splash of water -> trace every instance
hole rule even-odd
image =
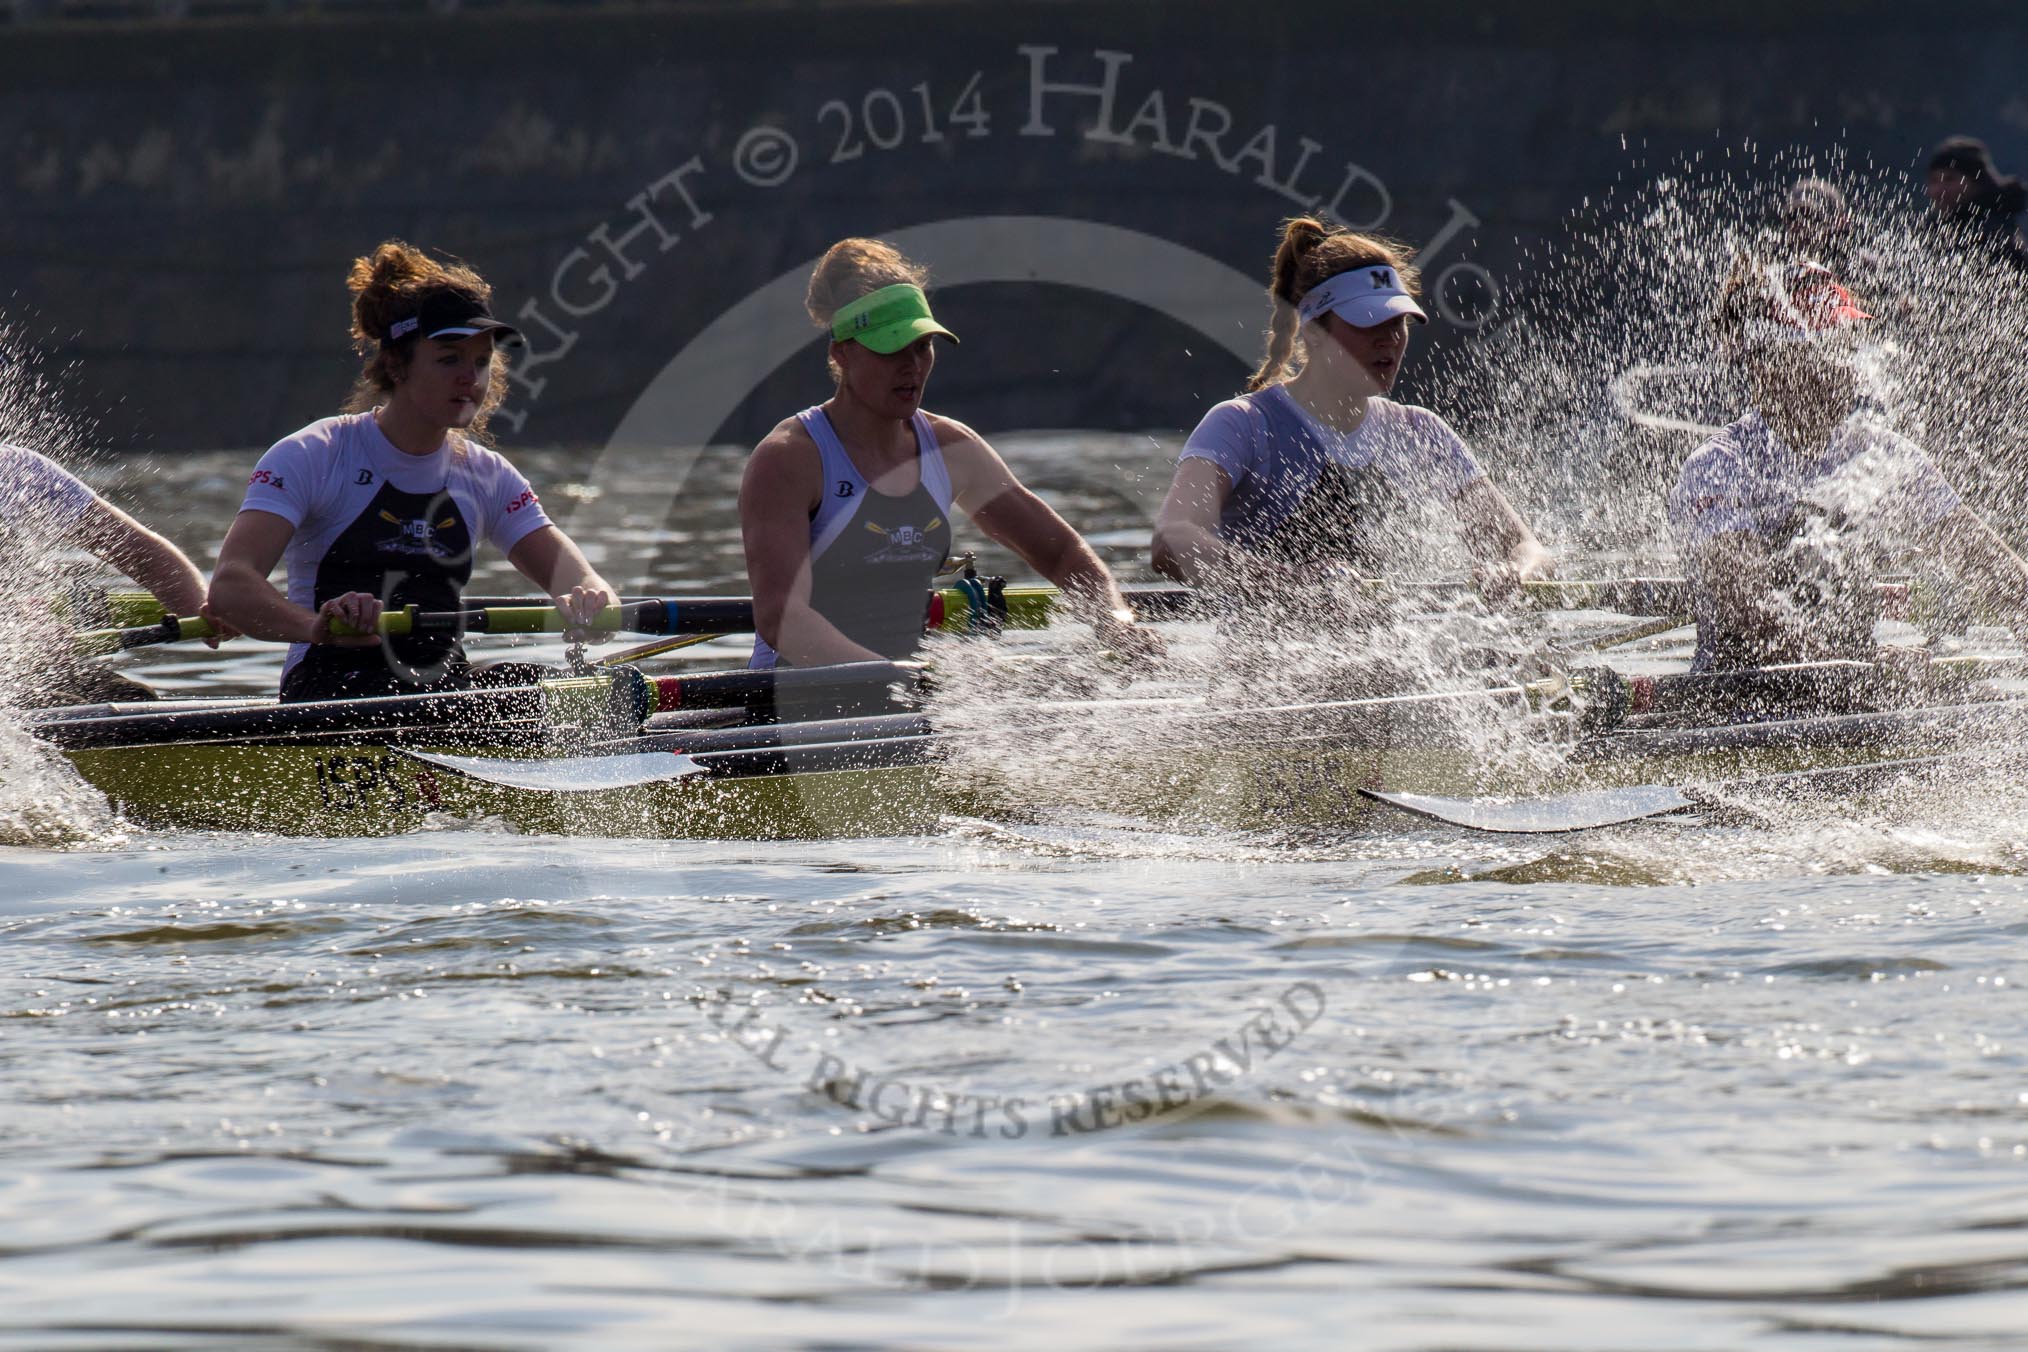
[[[1558,235],[1525,251],[1528,265],[1495,333],[1454,353],[1433,381],[1436,406],[1457,424],[1517,507],[1568,558],[1595,554],[1662,564],[1676,553],[1663,517],[1666,494],[1684,457],[1712,432],[1748,411],[1747,394],[1721,352],[1710,318],[1724,279],[1739,256],[1822,263],[1875,318],[1860,364],[1862,397],[1888,425],[1922,445],[2001,532],[2017,540],[2028,495],[2028,372],[2016,358],[2028,337],[2028,298],[2020,273],[1967,233],[1930,213],[1906,171],[1853,162],[1844,152],[1798,148],[1770,151],[1749,145],[1723,158],[1699,155],[1629,183],[1564,220]],[[1804,179],[1829,184],[1849,206],[1849,230],[1826,230],[1786,206]]]
[[[55,518],[53,504],[9,500],[0,530],[0,674],[0,843],[48,847],[110,843],[124,838],[122,826],[101,793],[84,782],[63,758],[27,731],[24,709],[56,698],[78,672],[68,645],[68,626],[59,614],[64,597],[78,594],[101,569],[87,552],[58,544],[71,522]],[[78,464],[78,449],[90,427],[59,414],[53,384],[37,370],[32,352],[14,331],[0,324],[0,443],[35,449],[62,463]]]
[[[2028,493],[2028,371],[2013,359],[2028,332],[2028,301],[2008,265],[1928,216],[1907,175],[1828,152],[1747,148],[1737,156],[1692,158],[1588,206],[1531,255],[1530,287],[1511,299],[1503,326],[1438,373],[1432,405],[1463,431],[1484,465],[1575,575],[1674,571],[1679,565],[1665,517],[1667,493],[1688,453],[1751,406],[1708,321],[1723,280],[1742,254],[1826,264],[1876,318],[1858,364],[1858,387],[1869,414],[1925,448],[2002,533],[2019,537]],[[1297,609],[1276,615],[1261,597],[1241,601],[1268,620],[1188,635],[1174,645],[1161,682],[1128,682],[1116,694],[1171,703],[1106,715],[1067,716],[1061,668],[1000,662],[960,646],[939,647],[938,725],[954,732],[961,772],[999,780],[1022,802],[1120,813],[1158,803],[1229,807],[1234,784],[1182,769],[1178,751],[1221,747],[1220,715],[1368,694],[1469,688],[1529,669],[1545,638],[1527,627],[1414,604],[1353,620],[1358,606],[1323,585]],[[1763,819],[1762,844],[1717,852],[1751,874],[1777,857],[1867,860],[1910,857],[1911,841],[1935,837],[1929,858],[2007,862],[2024,803],[1967,786],[1964,793],[1887,796],[1876,815],[1828,823],[1819,806]],[[1459,714],[1454,741],[1488,779],[1545,775],[1566,746],[1511,707],[1485,705]],[[1457,574],[1462,563],[1450,525],[1422,517],[1397,551],[1424,575]],[[1849,230],[1826,232],[1784,207],[1805,177],[1831,183],[1849,206]],[[1674,877],[1656,861],[1686,855],[1680,829],[1629,834],[1632,873]],[[1856,466],[1859,506],[1891,506],[1899,490],[1889,470]],[[1808,536],[1798,546],[1836,557],[1847,542]],[[1966,817],[1961,798],[1995,809]],[[1847,565],[1876,569],[1879,559],[1852,557]]]
[[[1449,788],[1526,780],[1544,773],[1565,754],[1560,738],[1548,736],[1505,677],[1530,664],[1543,639],[1531,627],[1463,602],[1446,607],[1434,592],[1379,606],[1344,584],[1321,580],[1302,621],[1246,615],[1170,630],[1168,657],[1151,671],[1093,665],[1082,626],[1068,625],[1014,650],[945,635],[934,640],[929,654],[938,671],[931,716],[950,742],[952,774],[1023,815],[1230,831],[1235,849],[1245,832],[1341,825],[1368,810],[1357,785],[1392,781],[1403,772],[1446,774]],[[1449,697],[1402,707],[1396,697],[1435,693]]]
[[[0,719],[0,845],[42,848],[113,847],[129,839],[127,829],[102,794],[83,780],[60,754],[28,733],[9,713]]]

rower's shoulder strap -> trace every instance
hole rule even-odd
[[[797,414],[798,420],[818,448],[822,475],[826,485],[826,497],[856,498],[865,492],[867,485],[821,406],[814,406]],[[840,493],[839,488],[845,484],[851,485],[850,491]]]
[[[911,416],[918,444],[920,478],[924,488],[928,491],[940,510],[948,516],[952,508],[954,493],[948,468],[933,424],[925,412],[918,410]]]
[[[819,449],[822,487],[816,512],[811,521],[810,557],[814,564],[844,531],[856,514],[869,489],[868,483],[860,473],[821,407],[813,407],[798,414],[799,421]]]

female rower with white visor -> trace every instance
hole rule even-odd
[[[1490,599],[1511,599],[1521,581],[1547,575],[1551,558],[1456,434],[1435,412],[1388,399],[1406,355],[1410,322],[1424,322],[1415,271],[1398,245],[1299,217],[1286,224],[1269,288],[1274,313],[1266,355],[1241,395],[1212,407],[1186,441],[1153,534],[1152,562],[1158,572],[1195,585],[1252,594],[1312,585],[1319,568],[1379,575],[1416,563],[1431,514],[1456,531],[1475,563],[1482,592]]]
[[[884,241],[848,238],[829,249],[813,271],[806,297],[807,313],[829,337],[828,360],[836,385],[831,398],[780,423],[752,452],[738,500],[757,630],[752,667],[796,666],[908,657],[922,643],[927,595],[951,548],[953,517],[959,512],[1061,589],[1073,614],[1092,622],[1101,645],[1136,655],[1160,650],[1159,639],[1138,627],[1109,571],[1082,537],[1018,479],[984,438],[964,424],[922,409],[925,387],[936,362],[935,339],[958,340],[932,316],[923,287],[927,273]]]
[[[1754,409],[1713,436],[1686,460],[1667,504],[1689,573],[1698,638],[1694,669],[1727,669],[1790,661],[1875,657],[1874,631],[1880,612],[1877,572],[1900,554],[1929,553],[2020,635],[2028,634],[2028,566],[1967,506],[1925,451],[1864,408],[1854,362],[1871,318],[1831,272],[1816,263],[1781,264],[1742,255],[1722,288],[1713,321],[1721,351],[1744,379]]]

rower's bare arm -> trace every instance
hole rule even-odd
[[[96,498],[69,531],[68,538],[149,591],[172,615],[190,617],[198,615],[206,597],[206,582],[190,559],[172,541],[149,529],[109,502]]]
[[[739,495],[739,512],[757,632],[785,662],[800,666],[879,659],[879,655],[850,639],[811,607],[810,526],[821,485],[815,447],[805,439],[798,445],[790,421],[777,428],[756,448],[744,472]]]
[[[1227,472],[1215,463],[1199,456],[1181,460],[1158,516],[1151,544],[1151,566],[1159,573],[1197,587],[1250,596],[1284,594],[1307,585],[1302,577],[1287,565],[1254,555],[1229,544],[1218,533],[1218,523],[1233,484]]]
[[[1101,641],[1109,646],[1144,652],[1159,651],[1159,641],[1135,627],[1134,616],[1111,573],[1087,541],[1052,508],[1018,480],[999,455],[982,437],[954,420],[938,419],[939,440],[952,481],[955,503],[990,538],[1012,550],[1061,591],[1072,612],[1095,626]]]
[[[1012,550],[1088,613],[1095,607],[1108,611],[1124,609],[1124,602],[1109,571],[1084,539],[1050,507],[1017,479],[998,452],[978,434],[955,420],[938,417],[935,422],[951,481],[956,505],[990,538]]]
[[[1962,504],[1937,523],[1931,544],[1952,574],[1964,579],[1988,605],[2007,618],[2016,635],[2028,635],[2028,564],[1968,507]]]
[[[1474,575],[1482,593],[1491,601],[1518,600],[1518,583],[1546,578],[1553,573],[1553,558],[1507,499],[1490,480],[1482,477],[1471,481],[1452,501],[1462,540],[1478,565]]]
[[[1484,477],[1469,483],[1452,502],[1464,543],[1481,564],[1505,564],[1524,580],[1550,576],[1553,570],[1553,558],[1502,492]]]
[[[253,637],[295,643],[328,643],[340,646],[374,646],[381,641],[374,631],[383,608],[380,599],[365,593],[348,593],[330,600],[316,612],[293,604],[267,581],[296,530],[285,517],[249,508],[237,515],[222,545],[203,613],[216,624],[221,622]],[[329,624],[336,618],[351,628],[368,632],[345,637],[331,635]]]
[[[1160,574],[1194,586],[1215,585],[1238,570],[1239,557],[1218,537],[1217,524],[1231,488],[1231,478],[1222,467],[1207,459],[1193,457],[1179,461],[1168,492],[1158,514],[1151,542],[1151,566]]]
[[[508,553],[509,562],[531,582],[545,591],[569,624],[588,626],[602,609],[617,602],[617,594],[589,562],[575,542],[554,525],[545,525],[524,536]],[[573,630],[571,637],[582,637]]]

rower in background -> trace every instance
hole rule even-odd
[[[48,457],[24,447],[0,444],[0,521],[5,523],[9,577],[20,578],[32,565],[31,549],[81,548],[149,591],[170,615],[198,617],[205,601],[205,581],[191,561],[173,542],[139,523]],[[101,664],[65,659],[40,663],[18,702],[36,705],[155,699],[152,689]],[[236,632],[222,626],[221,637],[232,638]],[[216,649],[218,637],[205,640]]]
[[[1927,551],[2022,633],[2028,566],[1966,505],[1926,453],[1862,406],[1854,358],[1870,317],[1829,270],[1814,263],[1777,262],[1741,255],[1724,285],[1713,319],[1721,351],[1743,377],[1755,408],[1717,433],[1686,460],[1667,506],[1691,578],[1698,639],[1694,670],[1714,670],[1792,661],[1875,657],[1874,628],[1880,616],[1876,575],[1897,553]]]
[[[1407,353],[1410,322],[1427,322],[1416,300],[1418,276],[1400,246],[1301,217],[1286,223],[1268,287],[1274,313],[1266,355],[1241,395],[1212,407],[1186,441],[1153,534],[1152,561],[1156,571],[1193,585],[1255,596],[1315,588],[1318,569],[1385,575],[1414,560],[1432,513],[1451,522],[1476,564],[1481,590],[1490,600],[1512,600],[1520,582],[1548,575],[1551,559],[1536,537],[1482,470],[1461,438],[1433,411],[1388,399]]]
[[[758,634],[750,665],[764,668],[908,657],[923,641],[926,597],[951,547],[953,517],[961,512],[989,537],[1006,546],[1061,590],[1074,615],[1092,622],[1100,645],[1139,656],[1160,650],[1160,641],[1138,625],[1108,570],[1084,539],[1020,482],[987,441],[963,423],[922,410],[925,388],[936,361],[934,338],[957,339],[933,318],[924,290],[927,271],[881,240],[854,238],[832,245],[813,270],[806,297],[807,313],[830,338],[828,359],[836,390],[826,402],[782,421],[755,448],[744,473],[738,502]]]
[[[521,683],[549,673],[528,664],[500,664],[474,671],[452,635],[407,635],[383,640],[373,632],[383,608],[414,604],[426,611],[458,610],[479,540],[491,541],[523,575],[551,596],[569,624],[587,625],[615,596],[572,541],[550,522],[524,476],[482,441],[486,419],[504,394],[497,343],[519,338],[516,330],[489,315],[489,284],[463,264],[443,264],[401,241],[389,241],[351,266],[352,333],[365,364],[343,415],[320,420],[275,444],[259,461],[220,553],[210,593],[212,611],[249,634],[292,643],[280,688],[283,700],[346,698]],[[287,596],[267,582],[269,572],[287,556]],[[334,619],[363,635],[334,636]]]

